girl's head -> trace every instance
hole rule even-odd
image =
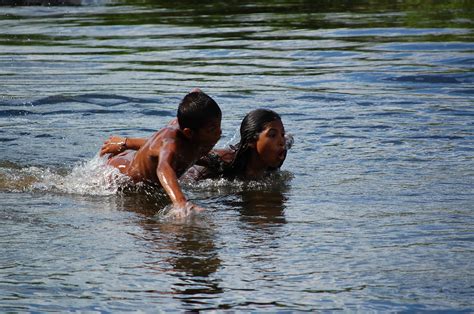
[[[230,169],[234,175],[243,174],[251,158],[256,158],[261,166],[267,170],[271,170],[278,169],[283,163],[285,159],[287,149],[286,144],[285,131],[280,116],[272,110],[264,109],[258,109],[252,111],[246,115],[241,124],[240,131],[241,139],[239,143],[236,147],[237,151],[233,162]]]

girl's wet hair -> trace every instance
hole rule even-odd
[[[216,118],[220,118],[222,114],[218,105],[210,96],[199,90],[198,91],[194,91],[186,95],[182,100],[178,107],[177,116],[178,122],[181,129],[188,128],[196,130],[204,126],[208,122]]]
[[[230,147],[236,151],[233,161],[228,167],[224,167],[224,177],[234,177],[244,173],[247,164],[251,154],[251,150],[249,144],[253,143],[257,140],[259,135],[265,128],[267,124],[277,120],[281,120],[281,117],[274,111],[267,109],[257,109],[248,113],[244,118],[241,124],[240,133],[241,138],[239,144]]]

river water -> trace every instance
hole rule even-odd
[[[287,0],[215,2],[131,0],[105,1],[70,1],[64,5],[38,5],[40,1],[20,0],[13,7],[5,0],[0,5],[0,305],[1,311],[100,311],[104,312],[174,310],[312,311],[316,310],[373,311],[474,311],[474,82],[473,5],[471,1],[303,1]],[[159,212],[169,201],[158,191],[118,192],[119,182],[107,182],[107,170],[97,153],[104,139],[113,134],[146,138],[173,118],[180,99],[193,87],[200,87],[217,101],[223,110],[223,135],[218,148],[237,142],[239,122],[248,111],[262,106],[280,112],[287,131],[296,140],[280,173],[260,182],[205,181],[198,184],[183,184],[187,196],[208,209],[204,214],[182,220],[163,219]]]

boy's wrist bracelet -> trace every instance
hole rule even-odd
[[[118,145],[125,150],[127,147],[127,138],[125,138],[124,141],[122,141],[116,144]]]

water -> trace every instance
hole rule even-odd
[[[474,285],[474,210],[473,6],[470,1],[446,1],[442,3],[346,1],[247,1],[236,3],[176,1],[74,1],[71,6],[0,6],[0,308],[4,311],[148,311],[224,309],[254,311],[330,310],[361,311],[474,311]],[[295,136],[295,143],[280,173],[262,182],[205,181],[197,185],[185,184],[186,195],[209,210],[200,216],[182,220],[161,219],[158,212],[169,203],[160,191],[118,192],[117,182],[107,182],[103,161],[96,156],[103,140],[113,134],[146,137],[173,118],[180,98],[193,87],[200,87],[218,101],[223,111],[223,136],[218,148],[237,141],[236,131],[244,115],[255,107],[268,107],[281,114],[287,131]]]

